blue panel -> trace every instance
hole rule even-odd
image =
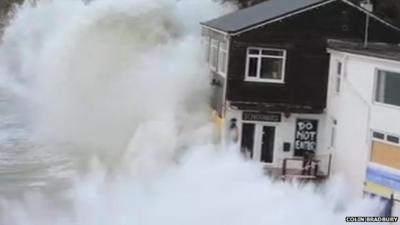
[[[381,169],[374,168],[370,166],[367,169],[367,180],[376,183],[396,190],[400,190],[400,175],[392,172]]]

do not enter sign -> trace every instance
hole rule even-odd
[[[302,156],[304,151],[316,151],[317,141],[318,121],[316,120],[302,119],[298,119],[296,122],[295,141],[295,145],[294,147],[296,156]]]

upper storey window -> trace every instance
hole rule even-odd
[[[220,41],[216,39],[212,38],[209,38],[204,40],[204,45],[206,56],[207,62],[209,63],[211,70],[223,76],[225,76],[227,71],[228,51],[228,42],[224,41]]]
[[[210,48],[210,37],[206,36],[203,36],[202,39],[203,49],[206,61],[209,62]]]
[[[400,73],[378,70],[377,73],[376,86],[375,91],[376,89],[375,98],[376,102],[387,104],[389,105],[400,106]]]
[[[218,40],[214,39],[211,39],[211,43],[210,58],[210,65],[212,69],[216,71],[218,67],[218,49],[219,45],[218,44]]]
[[[277,83],[284,83],[285,70],[286,54],[286,50],[265,48],[254,48],[252,47],[247,49],[246,70],[246,81],[264,82]]]
[[[227,66],[228,50],[227,43],[225,42],[219,42],[219,46],[218,61],[218,73],[220,73],[222,75],[226,75]]]

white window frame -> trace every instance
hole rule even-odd
[[[392,142],[387,140],[388,135],[389,136],[400,137],[400,135],[389,132],[384,131],[380,130],[372,129],[370,135],[372,141],[380,142],[382,143],[391,145],[396,146],[400,146],[400,142],[398,143]],[[385,138],[381,139],[373,137],[373,132],[377,132],[383,134]]]
[[[218,55],[218,73],[223,76],[226,76],[227,70],[228,52],[228,43],[226,42],[219,42]],[[223,54],[225,54],[225,60],[223,60]]]
[[[217,39],[215,39],[211,38],[210,43],[210,50],[209,55],[210,53],[209,59],[209,63],[210,67],[213,71],[217,72],[218,67],[219,43]],[[217,62],[215,66],[213,65],[214,59],[213,48],[217,49],[216,50],[216,54],[215,55]]]
[[[255,82],[276,83],[285,83],[286,61],[287,51],[284,49],[269,48],[249,47],[248,49],[247,47],[246,60],[246,61],[245,81]],[[261,69],[262,63],[262,58],[282,59],[282,71],[281,78],[279,79],[272,79],[260,78]],[[250,58],[258,58],[257,67],[257,77],[249,77],[249,68]],[[272,55],[266,55],[262,54],[263,49],[264,50],[269,51],[277,51],[282,52],[282,56]],[[260,54],[250,54],[250,50],[258,50]]]
[[[274,127],[275,131],[274,141],[273,146],[274,146],[273,151],[273,157],[272,162],[266,163],[267,162],[262,162],[263,165],[268,166],[273,166],[278,163],[279,163],[278,156],[279,153],[277,148],[279,141],[278,137],[279,138],[278,134],[280,127],[279,122],[270,122],[250,121],[244,120],[243,119],[241,127],[245,123],[254,125],[253,144],[253,149],[251,149],[253,152],[253,157],[250,159],[256,162],[261,163],[261,159],[262,133],[263,126]],[[241,141],[241,138],[243,134],[241,133],[239,138]],[[240,145],[242,144],[240,141]]]
[[[375,71],[374,83],[373,94],[373,103],[376,105],[394,109],[400,110],[400,105],[396,105],[387,103],[385,103],[383,99],[383,101],[379,101],[378,99],[377,92],[378,90],[382,91],[382,87],[380,88],[378,88],[379,73],[382,71],[385,72],[397,73],[400,74],[400,71],[390,69],[380,68],[376,68]],[[385,78],[386,80],[386,77]],[[384,97],[383,98],[384,100]]]
[[[204,56],[207,63],[209,63],[210,57],[210,37],[208,36],[203,36],[202,42],[203,46]]]

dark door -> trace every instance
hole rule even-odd
[[[273,161],[274,142],[275,136],[275,127],[263,126],[262,133],[261,152],[261,162],[270,163],[274,162]]]
[[[255,129],[255,125],[253,124],[247,123],[243,123],[242,131],[241,146],[242,152],[248,154],[252,159],[253,157],[254,137]]]

